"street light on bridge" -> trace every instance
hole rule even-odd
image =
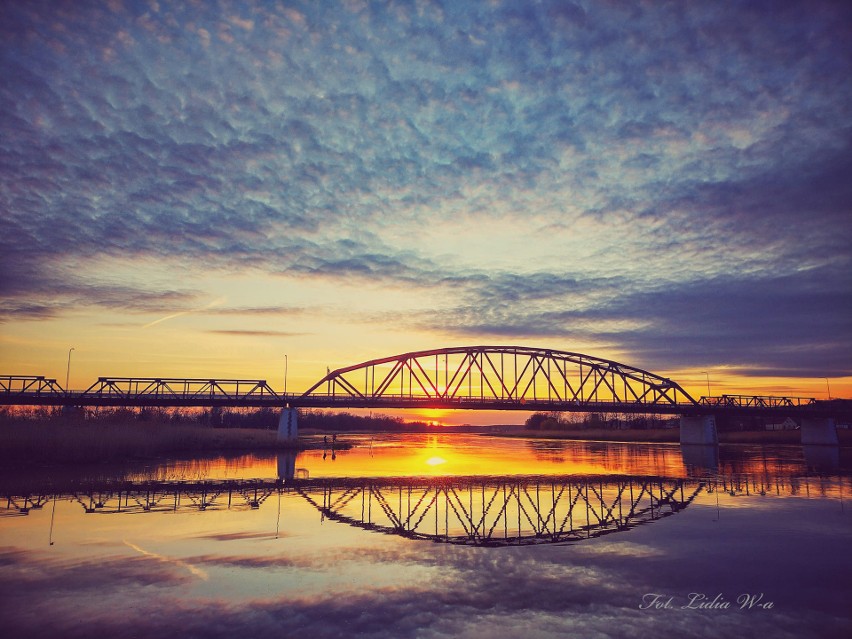
[[[707,393],[708,399],[711,395],[710,388],[710,382],[709,373],[705,371],[701,372],[706,376],[707,388]]]
[[[72,346],[68,352],[67,366],[66,373],[66,379],[65,390],[66,396],[69,392],[68,388],[70,372],[71,353],[76,349]]]
[[[284,387],[284,395],[286,399],[287,390],[287,386],[288,364],[288,355],[286,354],[284,355],[285,359],[285,366]]]

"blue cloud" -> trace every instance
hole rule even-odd
[[[765,282],[790,277],[796,293],[806,294],[812,279],[796,270],[820,272],[838,300],[819,322],[795,313],[802,335],[806,325],[819,343],[849,343],[850,327],[838,315],[848,307],[852,192],[849,187],[852,9],[835,2],[752,3],[721,7],[706,3],[676,2],[647,6],[584,2],[364,4],[248,2],[232,7],[165,2],[5,3],[0,13],[0,211],[0,289],[8,319],[43,318],[57,301],[77,299],[66,288],[98,287],[104,304],[112,304],[116,290],[106,282],[74,282],[73,265],[95,258],[164,258],[238,271],[262,269],[287,277],[364,278],[426,287],[447,286],[463,295],[455,302],[459,330],[525,334],[529,300],[540,302],[539,331],[580,298],[583,312],[612,316],[614,304],[605,297],[616,277],[628,301],[668,300],[640,266],[652,257],[670,291],[701,291],[708,280],[757,293]],[[488,220],[499,216],[525,228],[533,217],[567,237],[578,218],[612,229],[603,263],[571,259],[515,273],[487,260],[462,267],[444,259],[439,246],[401,249],[381,238],[385,225],[426,216],[432,224],[481,223],[483,246],[489,242]],[[773,320],[769,305],[751,309],[754,326]],[[636,349],[629,335],[596,334]],[[777,367],[778,359],[754,354],[754,365]],[[754,327],[727,336],[728,340],[746,339]],[[518,245],[517,252],[535,258],[535,247]],[[489,318],[484,324],[464,320],[467,315]],[[737,350],[715,354],[721,364]],[[134,286],[123,285],[132,306]],[[696,340],[708,332],[696,324]]]

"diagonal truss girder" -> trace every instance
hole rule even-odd
[[[696,401],[674,381],[647,371],[613,361],[573,352],[517,346],[469,346],[412,352],[371,360],[332,371],[306,391],[300,398],[350,398],[364,401],[384,399],[405,399],[431,401],[438,406],[473,400],[515,404],[543,401],[580,407],[591,404],[612,403],[646,406],[672,406],[685,403],[695,405]]]
[[[65,390],[57,383],[56,379],[47,378],[43,376],[11,375],[2,375],[0,378],[0,394],[29,394],[42,395],[61,396],[65,394]]]
[[[233,400],[268,397],[277,399],[278,395],[264,380],[211,379],[171,378],[137,378],[101,377],[80,395],[78,399],[93,397],[123,398],[134,401],[144,399],[171,399],[189,401],[210,398],[221,400]]]

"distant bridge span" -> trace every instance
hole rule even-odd
[[[147,407],[258,407],[407,409],[439,409],[604,412],[683,415],[722,414],[838,416],[838,412],[850,413],[848,402],[819,402],[812,398],[743,395],[694,398],[676,382],[660,375],[614,361],[573,352],[520,346],[464,346],[412,352],[371,360],[331,371],[302,394],[278,394],[265,380],[146,378],[101,377],[82,392],[63,389],[55,380],[39,376],[0,375],[0,405],[142,406]]]

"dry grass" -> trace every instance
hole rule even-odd
[[[492,434],[497,436],[554,439],[589,440],[623,442],[646,442],[657,443],[664,442],[679,443],[679,429],[638,429],[634,430],[624,429],[594,429],[546,431],[520,429]],[[719,433],[719,442],[727,444],[782,444],[799,445],[801,441],[801,434],[799,430],[787,431],[740,431]],[[837,429],[840,446],[852,446],[852,431],[845,429]]]
[[[93,422],[57,419],[44,421],[24,420],[12,420],[0,422],[0,461],[12,462],[86,463],[171,455],[180,455],[212,451],[237,451],[285,448],[277,439],[277,432],[273,430],[212,428],[198,425],[134,422]]]
[[[516,430],[496,433],[496,436],[544,439],[559,439],[628,442],[679,442],[679,429],[644,429],[640,430],[620,429],[597,429],[559,430],[529,430],[520,428]]]

